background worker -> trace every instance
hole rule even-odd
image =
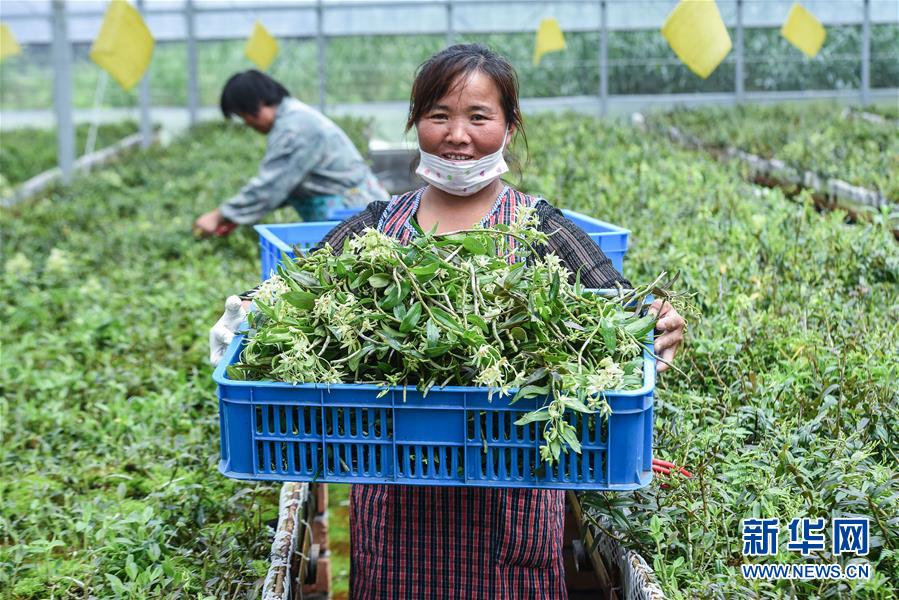
[[[199,236],[226,235],[237,226],[257,223],[268,213],[287,203],[291,204],[305,221],[325,221],[331,210],[343,208],[361,208],[375,200],[388,200],[389,196],[349,138],[336,124],[319,112],[293,97],[283,85],[256,69],[234,74],[224,86],[220,102],[222,113],[226,119],[236,115],[248,126],[268,137],[266,153],[257,174],[235,195],[213,210],[196,219],[194,227]]]

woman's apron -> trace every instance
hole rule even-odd
[[[497,600],[514,599],[567,599],[562,558],[564,510],[564,492],[555,490],[357,484],[352,486],[350,498],[351,571],[350,594],[353,599],[401,599],[405,598]],[[379,222],[378,229],[405,244],[417,233],[410,222],[417,210],[423,189],[392,198]],[[512,222],[518,206],[532,206],[537,200],[505,187],[482,224],[486,226]]]

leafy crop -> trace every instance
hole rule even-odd
[[[258,248],[252,230],[240,230],[227,240],[198,243],[191,234],[192,219],[234,191],[252,173],[264,149],[264,138],[242,127],[205,126],[168,148],[152,148],[36,200],[2,211],[4,289],[14,290],[2,309],[4,327],[0,382],[0,541],[0,596],[16,598],[83,597],[229,597],[253,588],[269,550],[264,522],[277,516],[277,490],[269,485],[249,485],[227,480],[216,473],[218,422],[203,333],[222,311],[222,298],[252,281],[258,270]]]
[[[649,280],[656,272],[680,270],[679,288],[690,292],[703,321],[692,324],[676,363],[685,373],[663,373],[656,391],[655,455],[689,467],[694,478],[668,478],[636,492],[585,496],[591,515],[610,517],[615,535],[649,559],[669,597],[891,598],[897,595],[899,413],[897,325],[899,321],[899,247],[882,225],[845,225],[840,213],[824,214],[742,181],[738,169],[674,147],[661,137],[583,117],[554,115],[527,119],[531,152],[522,185],[555,203],[632,229],[625,274],[632,280]],[[276,516],[276,485],[233,482],[217,474],[218,416],[210,367],[205,363],[207,329],[222,312],[225,296],[250,287],[258,274],[258,244],[251,230],[242,228],[229,238],[198,242],[189,233],[193,218],[230,194],[255,171],[265,140],[247,129],[220,125],[200,127],[167,148],[153,148],[1,214],[4,289],[12,290],[0,313],[4,324],[0,376],[0,591],[10,598],[122,597],[163,598],[243,597],[258,588],[270,544],[264,523]],[[873,580],[866,582],[748,582],[740,578],[739,519],[755,515],[778,517],[859,515],[871,518]],[[783,549],[777,561],[803,560]],[[289,208],[272,218],[296,220]]]
[[[537,230],[534,209],[521,209],[516,223],[437,236],[425,234],[405,246],[373,229],[349,240],[337,257],[329,246],[283,264],[256,294],[257,313],[251,313],[249,339],[238,363],[229,367],[229,375],[238,379],[271,380],[295,383],[372,383],[384,386],[417,385],[425,394],[436,385],[481,385],[518,398],[551,397],[547,405],[520,418],[516,425],[545,421],[542,457],[549,462],[557,461],[562,450],[580,452],[577,430],[564,419],[565,411],[609,414],[602,392],[641,387],[643,339],[654,328],[655,318],[622,308],[652,292],[653,285],[608,299],[569,283],[570,273],[553,254],[528,265],[524,261],[536,244],[546,244],[548,235]]]
[[[56,131],[52,129],[23,128],[3,131],[0,135],[0,195],[5,196],[12,187],[57,165],[57,140]],[[99,125],[97,129],[96,148],[99,149],[112,144],[137,131],[137,125],[132,122]],[[79,155],[83,152],[88,135],[90,124],[81,124],[76,129],[76,150]]]
[[[730,109],[682,110],[657,117],[658,122],[676,126],[718,148],[732,146],[768,158],[778,158],[795,167],[879,191],[888,199],[899,203],[899,127],[895,122],[873,123],[857,118],[843,118],[843,108],[833,104],[804,104],[800,105],[758,106],[748,105]]]
[[[667,594],[674,598],[715,597],[889,598],[897,595],[899,498],[899,395],[899,340],[899,247],[883,225],[844,225],[842,213],[817,214],[809,201],[797,206],[778,192],[742,182],[737,167],[719,164],[702,154],[676,149],[660,137],[571,115],[528,119],[531,160],[525,168],[524,187],[580,211],[629,227],[635,240],[624,266],[628,278],[638,279],[662,270],[679,270],[681,290],[692,294],[703,321],[691,327],[677,362],[686,375],[667,373],[660,378],[656,396],[655,455],[689,468],[693,478],[657,478],[650,487],[628,494],[591,494],[583,498],[593,516],[610,518],[616,537],[648,558]],[[871,518],[873,579],[866,582],[748,582],[740,577],[740,519],[759,515],[779,518],[783,526],[793,517],[861,515]],[[787,552],[781,535],[781,552],[772,562],[803,561],[799,555]],[[825,552],[812,560],[839,561]]]

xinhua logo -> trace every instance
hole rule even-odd
[[[869,520],[865,518],[834,518],[831,523],[829,548],[826,539],[827,523],[824,518],[804,518],[792,518],[786,529],[789,537],[786,547],[788,551],[800,553],[804,558],[829,549],[833,557],[846,556],[865,557],[869,551]],[[813,564],[808,562],[791,564],[742,564],[741,569],[745,579],[795,579],[804,580],[819,579],[846,580],[870,578],[871,567],[868,563],[852,564]],[[780,521],[776,518],[750,518],[741,520],[742,550],[743,556],[777,556],[779,549]]]

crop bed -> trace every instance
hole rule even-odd
[[[0,146],[0,197],[5,197],[17,185],[57,165],[57,135],[55,129],[22,128],[3,131],[0,135],[2,142]],[[95,149],[100,149],[110,145],[137,131],[137,126],[133,121],[113,124],[102,124],[97,127]],[[90,128],[89,124],[81,124],[76,129],[75,148],[78,155],[83,153]]]
[[[888,598],[897,595],[899,412],[896,322],[899,318],[899,247],[881,224],[844,225],[842,214],[817,214],[810,203],[791,203],[779,192],[744,183],[737,168],[677,148],[662,137],[575,116],[529,118],[530,160],[521,186],[562,206],[629,227],[633,235],[625,270],[632,281],[648,280],[662,270],[681,270],[680,288],[694,294],[695,313],[678,364],[684,373],[664,373],[657,388],[655,455],[688,466],[695,477],[660,479],[639,492],[584,496],[589,514],[648,560],[669,597],[837,597]],[[260,588],[270,544],[264,523],[277,515],[277,485],[233,482],[218,475],[218,414],[206,347],[207,330],[221,312],[225,295],[250,287],[258,277],[258,249],[253,231],[245,227],[229,238],[198,242],[190,234],[191,219],[233,191],[254,170],[265,140],[231,126],[204,126],[166,148],[154,148],[1,214],[5,289],[14,290],[2,308],[4,361],[0,361],[0,472],[0,590],[16,599],[56,597],[228,598]],[[754,514],[773,517],[862,515],[872,518],[872,579],[867,582],[748,582],[740,578],[740,519]],[[777,563],[801,560],[783,544]],[[286,210],[273,220],[293,218]]]
[[[833,104],[806,105],[742,106],[735,108],[725,108],[677,111],[656,117],[652,120],[660,125],[674,126],[706,143],[712,149],[723,150],[732,147],[769,159],[779,159],[798,169],[810,171],[826,178],[837,178],[879,192],[892,203],[899,203],[899,123],[890,119],[875,123],[859,117],[857,113]]]

